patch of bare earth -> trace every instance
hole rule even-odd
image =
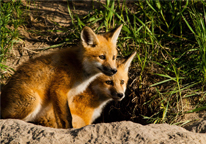
[[[206,135],[204,134],[190,132],[181,127],[168,125],[169,124],[150,124],[144,126],[140,124],[127,121],[116,122],[110,123],[106,123],[91,125],[78,129],[59,129],[51,128],[40,126],[38,126],[24,122],[20,120],[14,120],[10,119],[8,120],[0,120],[0,126],[1,130],[0,135],[0,141],[2,144],[15,143],[28,143],[32,144],[41,143],[57,143],[61,144],[76,143],[80,144],[81,143],[103,143],[101,144],[110,143],[124,143],[129,144],[133,143],[148,144],[204,144],[206,140]]]

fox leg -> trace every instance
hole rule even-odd
[[[34,124],[36,124],[48,127],[57,128],[57,125],[54,113],[53,108],[50,108],[45,114],[35,120]]]
[[[51,93],[52,97],[54,112],[55,117],[56,119],[57,127],[60,128],[72,128],[72,118],[71,113],[69,108],[68,103],[67,97],[65,93],[61,91],[57,90],[56,90]]]
[[[33,93],[33,91],[29,90],[25,91],[24,89],[24,94],[18,93],[18,91],[16,92],[11,93],[11,95],[9,95],[10,93],[6,91],[2,97],[1,97],[3,102],[2,102],[1,106],[2,118],[8,118],[21,119],[25,121],[33,121],[38,114],[41,109],[41,101],[37,93]],[[20,89],[19,91],[22,89],[18,88]]]

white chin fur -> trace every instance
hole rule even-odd
[[[100,72],[98,68],[102,69],[102,64],[98,62],[89,62],[88,59],[85,59],[83,62],[83,67],[84,69],[88,74],[96,72],[96,73]]]

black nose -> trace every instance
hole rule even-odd
[[[123,93],[119,93],[116,95],[120,98],[124,97],[123,96]]]
[[[117,71],[117,69],[111,69],[111,71],[114,75]]]

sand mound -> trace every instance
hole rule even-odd
[[[0,125],[1,129],[0,134],[0,143],[4,144],[9,143],[13,144],[16,143],[26,143],[33,144],[40,143],[51,144],[49,143],[55,144],[78,143],[80,144],[85,143],[143,143],[158,144],[156,143],[166,144],[183,143],[202,144],[206,142],[206,134],[197,133],[188,131],[185,129],[177,126],[173,126],[166,124],[152,124],[144,126],[140,124],[135,123],[128,121],[108,123],[103,123],[94,125],[90,125],[79,129],[57,129],[40,126],[24,122],[25,121],[8,119],[9,120],[0,120]]]

